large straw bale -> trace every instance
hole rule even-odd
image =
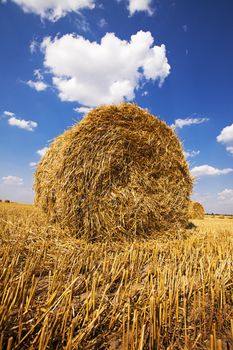
[[[161,233],[175,232],[187,224],[189,199],[192,188],[192,179],[182,150],[182,146],[173,130],[164,123],[144,110],[133,104],[123,103],[118,105],[107,105],[92,110],[78,123],[56,138],[37,167],[35,177],[36,205],[46,213],[49,220],[60,223],[62,227],[67,227],[74,235],[93,241],[97,240],[118,239],[122,237],[134,238],[135,236],[146,237]]]
[[[190,201],[189,206],[189,218],[192,219],[204,219],[204,217],[205,211],[203,205],[198,202]]]

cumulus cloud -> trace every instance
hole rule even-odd
[[[38,125],[35,121],[20,119],[16,118],[16,116],[13,112],[5,111],[4,110],[4,115],[9,118],[8,120],[8,124],[11,126],[15,126],[19,128],[24,129],[28,131],[34,131],[34,130]]]
[[[91,42],[80,36],[69,34],[52,39],[48,37],[44,39],[41,46],[44,51],[44,64],[50,71],[53,75],[53,83],[58,90],[60,99],[64,101],[78,102],[82,105],[91,106],[96,106],[101,104],[116,103],[126,100],[133,100],[135,89],[140,88],[145,81],[159,81],[160,87],[170,72],[170,66],[167,59],[165,45],[157,46],[153,44],[154,40],[150,32],[139,31],[128,41],[119,39],[114,33],[108,33],[101,39],[100,43],[95,42]]]
[[[186,150],[188,151],[184,151],[184,154],[186,158],[191,158],[196,156],[200,154],[200,153],[199,149],[198,151],[192,150],[193,151]]]
[[[182,119],[180,118],[175,120],[174,124],[173,124],[170,126],[176,129],[177,128],[184,128],[182,127],[187,126],[199,124],[206,122],[210,119],[206,118],[188,118]]]
[[[23,179],[17,176],[9,175],[8,176],[4,176],[3,175],[2,180],[5,185],[17,186],[19,186],[23,185]]]
[[[41,157],[43,157],[48,149],[48,147],[43,147],[43,148],[38,150],[36,153]]]
[[[192,175],[196,177],[205,176],[223,175],[226,174],[233,172],[233,169],[231,168],[220,169],[207,165],[200,165],[202,166],[197,166],[192,169],[191,170]]]
[[[92,109],[90,107],[86,107],[82,106],[80,107],[74,108],[74,111],[81,114],[86,114]]]
[[[229,153],[233,154],[233,124],[232,124],[228,126],[224,127],[221,132],[217,137],[217,141],[225,145],[226,145],[226,149]]]
[[[48,85],[42,81],[36,81],[28,80],[26,83],[28,86],[36,90],[37,91],[43,91],[47,89]]]
[[[151,7],[152,0],[128,0],[128,9],[130,13],[131,16],[135,14],[137,12],[144,11],[151,15],[153,14],[153,9]]]
[[[233,124],[231,124],[231,125],[224,128],[223,129],[219,135],[217,137],[217,141],[220,142],[224,143],[233,142]]]
[[[95,0],[10,0],[22,8],[24,12],[29,13],[33,13],[38,15],[42,18],[47,19],[54,22],[56,21],[70,12],[78,12],[84,8],[93,9],[95,6]]]
[[[16,117],[12,117],[8,120],[8,124],[12,126],[16,126],[23,129],[30,131],[35,131],[33,130],[37,127],[37,123],[33,121],[29,121],[22,119],[17,119]]]

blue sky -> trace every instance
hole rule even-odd
[[[233,47],[232,43],[233,31],[233,4],[231,0],[182,1],[130,0],[6,0],[0,2],[0,92],[0,198],[31,203],[34,196],[32,189],[35,165],[40,159],[52,139],[81,118],[87,109],[103,103],[115,103],[123,100],[135,102],[174,127],[183,144],[192,173],[197,178],[192,199],[202,202],[208,212],[213,212],[233,214]]]

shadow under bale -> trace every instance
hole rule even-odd
[[[133,104],[124,103],[117,105],[107,105],[92,110],[78,123],[56,138],[37,167],[34,186],[36,193],[35,204],[43,210],[50,221],[57,222],[63,227],[67,228],[77,237],[85,238],[91,241],[100,240],[114,240],[123,238],[148,237],[158,234],[164,235],[169,232],[173,235],[178,229],[186,227],[188,220],[188,211],[189,199],[192,188],[192,180],[187,163],[183,154],[181,143],[172,129],[157,118]]]

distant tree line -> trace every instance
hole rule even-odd
[[[205,215],[209,216],[207,215],[212,216],[226,216],[230,217],[233,216],[233,214],[227,214],[213,213],[207,213]]]

